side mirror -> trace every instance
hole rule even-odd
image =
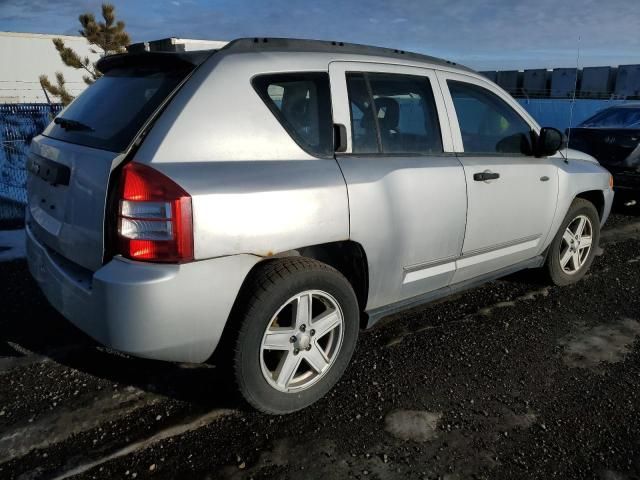
[[[536,157],[545,157],[554,155],[566,145],[566,138],[560,130],[552,127],[543,127],[535,140],[534,153]]]

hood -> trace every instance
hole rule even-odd
[[[578,127],[569,130],[569,147],[586,153],[593,156],[603,165],[609,168],[637,169],[640,156],[640,129],[596,128],[586,128]]]
[[[562,156],[569,160],[579,160],[586,161],[597,164],[600,164],[597,159],[590,155],[581,151],[569,148],[566,148],[561,151]]]

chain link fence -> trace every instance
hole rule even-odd
[[[63,107],[58,104],[0,104],[0,222],[6,225],[14,223],[19,225],[23,222],[26,199],[26,161],[28,149],[32,138],[42,132],[51,120]]]

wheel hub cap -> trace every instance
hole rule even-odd
[[[326,292],[318,290],[308,290],[291,298],[280,307],[267,326],[261,343],[260,364],[264,379],[275,389],[284,392],[300,391],[310,387],[326,375],[338,356],[343,341],[344,319],[342,311],[336,299]]]
[[[577,273],[586,263],[591,251],[592,243],[593,227],[590,219],[584,215],[579,215],[569,223],[563,235],[560,247],[559,257],[561,269],[567,274],[571,275]]]
[[[297,337],[297,344],[298,348],[303,349],[305,349],[310,346],[311,341],[311,337],[307,334],[303,334],[303,335]]]

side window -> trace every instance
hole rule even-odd
[[[347,83],[350,102],[353,145],[353,153],[411,153],[426,154],[443,152],[442,141],[435,103],[429,79],[421,76],[375,73],[347,73]]]
[[[460,128],[465,153],[479,153],[488,154],[495,153],[532,155],[531,139],[531,127],[521,116],[499,97],[486,89],[476,85],[458,81],[448,80],[447,83],[451,94]]]
[[[364,75],[360,73],[347,73],[347,86],[350,105],[352,136],[352,147],[353,153],[379,153],[378,135],[368,86]]]
[[[297,143],[309,153],[320,156],[333,156],[333,140],[331,110],[331,103],[328,73],[301,73],[266,75],[255,76],[252,83],[257,92],[279,121]]]

